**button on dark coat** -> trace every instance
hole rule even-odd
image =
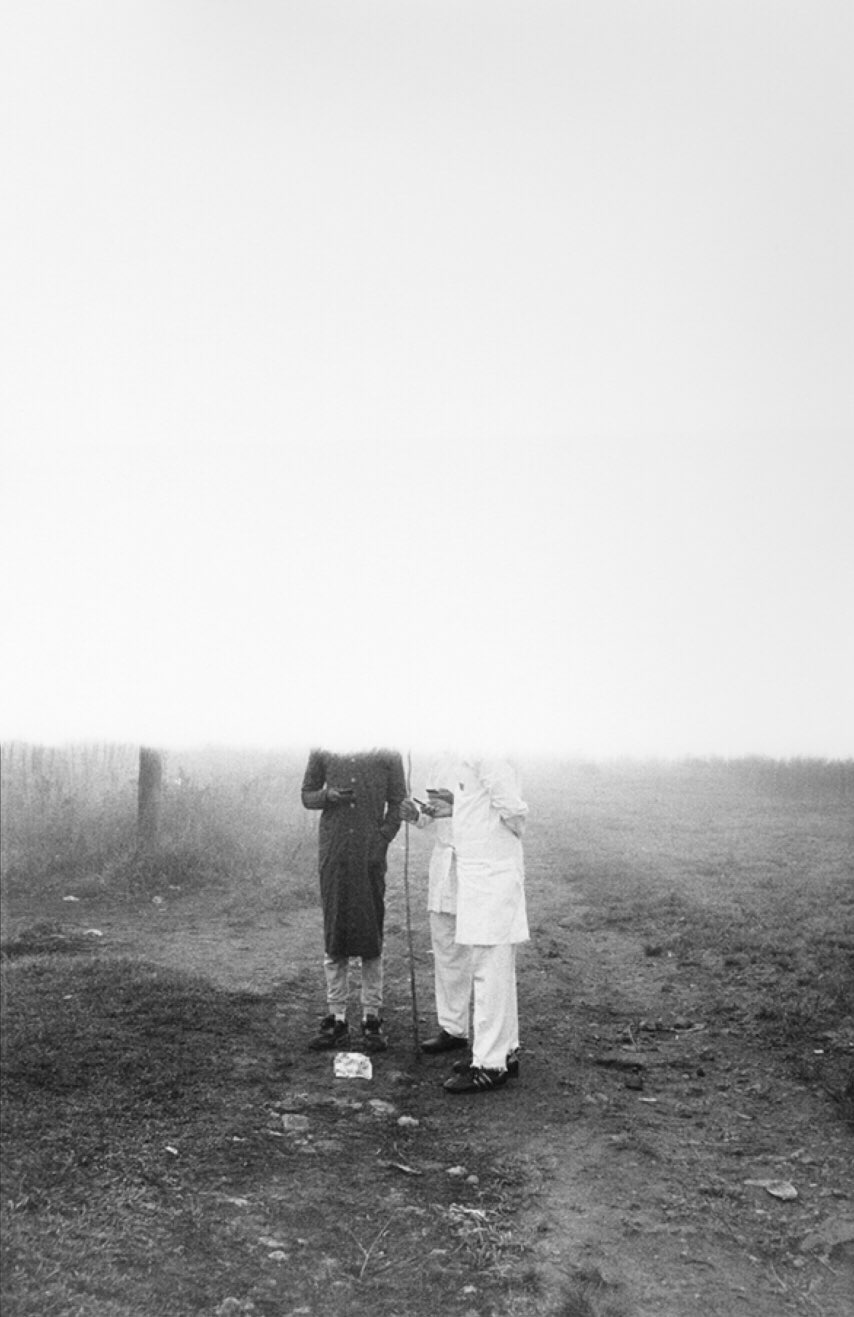
[[[319,827],[319,866],[326,952],[329,956],[375,958],[382,952],[387,848],[401,826],[400,806],[407,793],[401,754],[388,750],[375,750],[364,753],[341,755],[318,749],[311,752],[302,785],[302,803],[307,809],[322,809]],[[325,797],[328,787],[354,789],[353,801],[330,804]]]

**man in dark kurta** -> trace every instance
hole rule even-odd
[[[319,866],[325,942],[324,968],[326,979],[328,1014],[322,1021],[318,1035],[308,1044],[315,1050],[349,1047],[347,1016],[350,957],[362,958],[362,1034],[368,1051],[384,1050],[388,1044],[382,1030],[382,957],[385,902],[386,852],[401,825],[400,805],[407,793],[401,754],[386,749],[342,755],[319,749],[311,752],[302,785],[302,803],[306,808],[322,810],[319,827]]]

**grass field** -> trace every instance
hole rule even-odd
[[[542,827],[537,830],[534,857],[544,868],[567,866],[582,873],[585,889],[595,894],[598,919],[644,936],[647,955],[709,958],[738,973],[762,999],[762,1018],[777,1039],[854,1024],[854,764],[799,761],[788,764],[750,760],[730,763],[697,761],[670,765],[629,765],[576,771],[565,794],[542,787]]]
[[[566,1099],[545,1091],[491,1132],[467,1110],[450,1127],[441,1096],[403,1056],[391,1060],[379,1084],[336,1088],[302,1048],[319,999],[315,945],[296,946],[288,972],[248,991],[224,986],[201,965],[109,952],[93,925],[113,919],[133,942],[162,912],[169,927],[238,928],[249,961],[255,935],[278,923],[285,941],[317,920],[315,820],[298,806],[302,761],[294,756],[185,755],[168,759],[161,849],[152,857],[135,853],[135,750],[95,746],[63,753],[15,745],[3,750],[3,1312],[14,1317],[129,1317],[133,1314],[317,1314],[548,1313],[585,1317],[636,1312],[577,1267],[558,1298],[542,1289],[525,1212],[537,1190],[535,1161],[525,1157],[526,1122],[560,1119]],[[573,937],[634,938],[650,968],[676,966],[701,986],[704,1017],[782,1064],[793,1079],[827,1098],[826,1119],[854,1122],[854,763],[752,761],[667,764],[529,764],[524,773],[533,819],[526,843],[532,941],[519,989],[533,1035],[560,1008],[569,889]],[[389,972],[400,1035],[406,1022],[400,891],[390,896]],[[423,909],[424,846],[413,836],[412,862],[421,1000],[430,1001]],[[637,1016],[620,1005],[632,1042],[669,1022]],[[586,1008],[603,1018],[614,1011],[607,982]],[[583,1084],[582,1048],[573,1053]]]

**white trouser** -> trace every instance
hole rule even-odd
[[[516,975],[516,944],[471,947],[474,998],[473,1063],[475,1067],[502,1070],[506,1068],[508,1054],[516,1050],[519,1044]]]
[[[455,942],[456,914],[430,911],[429,918],[433,953],[436,1011],[439,1026],[455,1037],[468,1037],[469,1021],[472,986],[471,948]]]
[[[327,953],[324,957],[324,967],[327,989],[328,1012],[340,1017],[346,1017],[348,1004],[350,957],[331,957]],[[373,959],[361,959],[361,1002],[363,1019],[370,1014],[381,1018],[383,997],[383,962],[381,956]]]

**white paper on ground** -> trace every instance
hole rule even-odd
[[[334,1059],[334,1077],[339,1078],[345,1078],[372,1079],[372,1068],[370,1060],[367,1056],[361,1053],[337,1052]]]

